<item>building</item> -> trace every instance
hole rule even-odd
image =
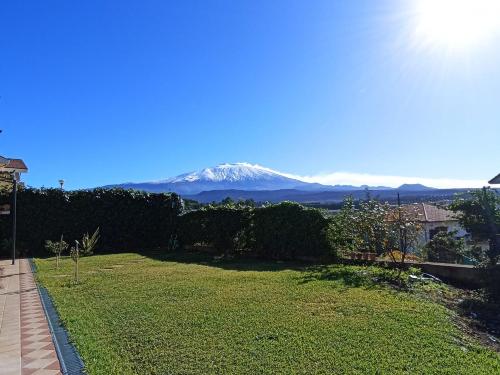
[[[456,236],[462,238],[469,238],[470,236],[460,224],[458,218],[454,212],[444,208],[438,207],[437,206],[425,203],[416,204],[423,227],[423,231],[419,245],[423,246],[429,242],[438,232],[451,232],[456,231]]]
[[[500,172],[498,175],[489,181],[489,184],[500,184]]]
[[[458,218],[454,212],[450,210],[426,203],[416,203],[402,206],[404,209],[413,214],[415,214],[422,225],[422,232],[419,239],[417,247],[422,247],[428,243],[438,232],[451,232],[456,231],[457,238],[465,238],[469,240],[470,236],[464,228],[460,224]]]
[[[29,170],[23,160],[19,159],[13,159],[7,158],[0,156],[0,187],[11,187],[13,178],[19,179],[20,173],[25,173]]]

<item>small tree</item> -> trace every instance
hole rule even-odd
[[[392,260],[398,266],[398,279],[404,266],[407,254],[412,250],[416,249],[418,243],[418,239],[421,234],[423,228],[421,223],[421,219],[417,208],[409,205],[405,206],[397,205],[399,206],[390,212],[386,220],[387,229],[385,241],[384,241],[386,249]],[[396,248],[399,252],[398,256],[395,252]]]
[[[77,284],[79,281],[79,259],[81,255],[85,256],[87,255],[91,255],[99,239],[99,229],[98,227],[91,237],[88,233],[83,235],[81,242],[81,251],[80,248],[80,242],[76,240],[75,242],[75,246],[71,248],[70,253],[71,257],[75,264],[74,279]]]
[[[364,250],[370,252],[380,254],[384,251],[384,242],[387,236],[387,229],[385,220],[389,211],[389,205],[370,198],[368,200],[361,202],[359,210],[359,222],[357,223],[358,235],[362,240]]]
[[[61,239],[57,242],[48,240],[45,243],[45,249],[49,252],[53,253],[56,257],[56,269],[60,268],[59,267],[59,264],[61,253],[65,251],[68,247],[68,245],[63,239],[63,235],[61,235]]]
[[[75,264],[74,275],[74,279],[75,283],[79,283],[79,259],[80,255],[79,248],[79,243],[76,239],[75,242],[75,246],[70,249],[70,253],[71,257]]]

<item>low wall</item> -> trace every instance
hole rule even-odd
[[[483,270],[470,265],[469,265],[439,263],[427,262],[421,263],[413,263],[413,265],[420,268],[423,272],[431,274],[445,281],[462,286],[473,288],[477,288],[482,286],[482,277],[484,273]]]
[[[405,268],[414,267],[420,268],[422,272],[430,274],[446,282],[457,286],[469,288],[479,288],[483,286],[483,280],[484,270],[475,267],[471,265],[456,264],[448,263],[425,262],[405,261]],[[391,262],[377,260],[377,263],[383,263],[387,266],[392,267],[397,266]]]
[[[467,265],[447,263],[425,262],[406,261],[404,267],[406,270],[410,267],[415,267],[420,268],[422,272],[430,274],[446,282],[457,286],[469,288],[479,288],[483,286],[483,280],[484,270],[475,267],[471,265]],[[371,261],[351,259],[342,259],[342,263],[360,265],[365,264],[382,264],[387,267],[395,267],[398,266],[390,261],[384,260]]]

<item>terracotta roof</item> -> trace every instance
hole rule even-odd
[[[429,204],[425,203],[418,203],[414,204],[410,204],[402,206],[404,210],[417,216],[420,222],[428,223],[433,222],[458,221],[458,219],[453,211],[452,211]]]
[[[491,184],[500,184],[500,174],[499,174],[488,182]]]
[[[13,169],[24,172],[28,170],[27,166],[26,165],[23,160],[19,159],[14,159],[4,158],[2,157],[3,160],[8,160],[6,165],[1,168],[6,169]]]

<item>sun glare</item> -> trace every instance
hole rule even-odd
[[[417,18],[416,33],[419,40],[423,43],[455,50],[468,49],[497,36],[500,31],[500,0],[416,0],[416,8]]]

